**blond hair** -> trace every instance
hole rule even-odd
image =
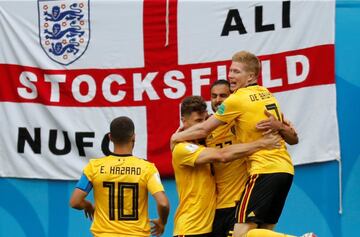
[[[245,70],[249,72],[253,72],[256,78],[258,77],[260,70],[260,62],[259,58],[255,55],[247,51],[238,51],[240,52],[235,53],[232,58],[232,61],[240,63],[243,63],[245,67]]]

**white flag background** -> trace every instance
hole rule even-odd
[[[335,1],[231,1],[186,1],[102,1],[98,0],[80,1],[0,1],[0,119],[1,123],[0,148],[0,176],[9,177],[62,179],[77,179],[89,158],[102,156],[109,148],[106,138],[110,121],[117,116],[126,115],[135,121],[137,139],[134,154],[154,162],[163,175],[172,175],[171,159],[168,143],[170,136],[178,126],[178,105],[183,97],[194,94],[201,95],[209,100],[209,85],[217,79],[225,79],[232,54],[240,50],[248,50],[259,56],[262,61],[262,74],[259,82],[274,92],[279,101],[286,118],[291,119],[298,131],[301,143],[289,147],[294,163],[299,164],[340,159],[337,119],[334,62],[334,37]]]

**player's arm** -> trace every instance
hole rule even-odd
[[[90,201],[86,200],[86,196],[89,194],[82,190],[81,189],[75,188],[73,193],[70,199],[70,206],[75,209],[81,210],[85,209],[89,209],[92,205]]]
[[[86,217],[92,220],[93,218],[94,211],[94,207],[90,201],[86,200],[87,194],[91,191],[92,187],[91,183],[88,181],[87,177],[83,174],[77,184],[70,199],[70,206],[75,209],[82,210],[84,210],[85,214]]]
[[[168,199],[164,191],[160,191],[155,193],[154,192],[153,196],[157,204],[157,210],[159,218],[150,221],[153,223],[151,230],[152,235],[159,236],[163,234],[165,226],[166,225],[169,213],[170,207]]]
[[[270,149],[279,148],[281,139],[279,135],[275,134],[268,134],[263,137],[253,142],[247,143],[234,144],[220,149],[216,148],[206,148],[202,150],[195,162],[195,164],[203,164],[213,162],[221,162],[225,163],[251,155],[253,153],[262,149]]]
[[[212,116],[208,118],[208,119],[201,123],[195,125],[183,131],[176,132],[172,135],[171,140],[171,144],[173,144],[179,142],[198,139],[207,137],[213,130],[224,123],[213,116]]]
[[[155,200],[157,205],[158,218],[156,219],[151,220],[152,223],[151,232],[152,235],[159,236],[163,234],[169,213],[169,202],[164,190],[158,171],[155,166],[156,165],[152,165],[153,173],[151,172],[152,174],[148,180],[147,187],[148,191],[151,193]]]
[[[279,131],[280,134],[289,145],[293,145],[298,143],[299,141],[298,135],[295,128],[294,127],[291,123],[290,121],[283,119],[283,126]]]
[[[299,139],[296,131],[289,121],[288,121],[283,118],[283,122],[278,120],[270,113],[269,113],[266,109],[264,113],[270,118],[261,121],[256,125],[256,129],[263,130],[265,134],[267,133],[276,131],[277,132],[282,136],[286,143],[290,144],[288,145],[293,145],[298,143]]]

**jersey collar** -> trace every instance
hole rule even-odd
[[[132,156],[132,154],[116,154],[112,152],[110,152],[110,155],[115,156],[121,157],[125,157]]]
[[[259,85],[257,83],[253,83],[246,86],[247,87]]]

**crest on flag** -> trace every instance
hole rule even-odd
[[[85,1],[77,1],[61,0],[57,1],[49,0],[38,0],[39,35],[41,45],[46,54],[54,61],[63,65],[69,65],[81,57],[86,50],[90,40],[90,17],[89,0]]]

